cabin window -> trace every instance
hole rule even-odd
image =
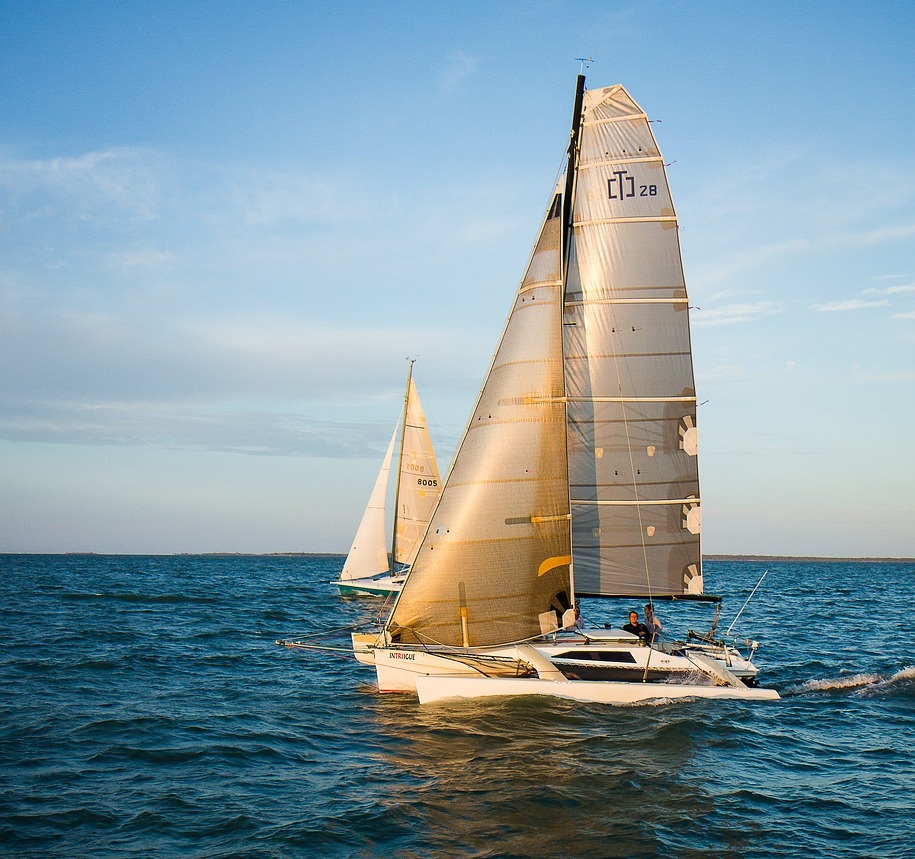
[[[561,659],[573,659],[583,661],[596,661],[634,664],[636,661],[632,653],[625,651],[605,651],[583,650],[569,650],[558,654],[552,658]]]

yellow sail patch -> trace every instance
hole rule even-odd
[[[541,563],[538,569],[538,577],[542,576],[551,570],[557,567],[571,564],[572,559],[570,554],[563,556],[556,556],[548,558]]]

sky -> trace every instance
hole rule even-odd
[[[0,552],[346,552],[402,405],[408,357],[416,358],[415,377],[443,469],[449,463],[495,350],[566,147],[578,58],[588,57],[588,87],[622,83],[654,121],[677,210],[689,294],[699,413],[704,552],[713,553],[915,558],[915,6],[907,2],[538,2],[136,2],[0,0]]]

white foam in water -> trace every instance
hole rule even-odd
[[[901,681],[915,680],[915,666],[909,666],[888,677],[873,673],[861,673],[844,677],[834,678],[827,678],[810,680],[786,690],[791,693],[818,692],[848,689],[881,688],[886,687]]]
[[[863,673],[845,677],[817,679],[807,681],[794,687],[787,691],[798,693],[803,692],[813,692],[856,688],[870,685],[880,681],[880,675],[867,673]]]
[[[886,688],[894,685],[898,683],[915,680],[915,666],[910,666],[897,672],[888,678],[885,678],[876,683],[873,688],[876,690]]]

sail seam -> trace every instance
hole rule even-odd
[[[659,155],[652,156],[608,158],[599,160],[589,161],[581,165],[579,169],[580,171],[592,169],[607,165],[620,164],[645,163],[656,163],[663,164],[663,158]]]
[[[529,291],[533,289],[556,288],[562,285],[561,281],[549,279],[551,280],[542,280],[526,282],[519,287],[518,294]]]
[[[597,500],[571,499],[572,505],[613,506],[637,506],[699,504],[701,499],[697,496],[688,498],[678,499],[650,500]]]
[[[574,226],[578,228],[588,226],[592,226],[609,225],[621,223],[677,223],[677,216],[647,216],[645,217],[633,217],[617,218],[597,219],[582,221],[575,221]]]
[[[673,403],[678,402],[695,403],[697,398],[693,396],[667,397],[638,397],[633,396],[629,397],[530,397],[525,399],[528,403],[589,403],[593,402],[600,403]]]
[[[622,304],[688,304],[689,298],[613,298],[611,299],[596,299],[565,301],[564,307]]]
[[[594,126],[604,124],[643,119],[647,119],[647,116],[644,112],[632,114],[609,117],[604,117],[592,119],[583,119],[583,125],[588,126]]]

